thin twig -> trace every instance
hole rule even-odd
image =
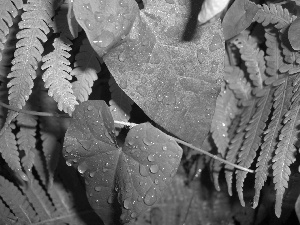
[[[13,111],[15,111],[21,113],[32,115],[38,116],[53,117],[64,117],[66,118],[71,117],[67,114],[52,113],[42,112],[31,111],[29,110],[19,109],[12,106],[6,104],[2,102],[0,102],[0,106],[2,106]]]
[[[229,165],[233,167],[250,173],[254,173],[254,171],[240,166],[232,163],[228,161],[210,153],[206,151],[196,147],[188,143],[176,138],[169,136],[169,137],[174,139],[175,141],[193,149],[199,152],[209,156],[212,158]],[[39,116],[56,117],[69,117],[69,115],[67,114],[52,113],[42,112],[31,111],[22,109],[18,109],[2,102],[0,102],[0,106],[2,106],[9,109],[17,112],[22,113]],[[133,127],[139,124],[120,121],[114,121],[115,124],[120,124],[126,126]]]
[[[254,171],[243,167],[230,162],[217,156],[210,153],[206,151],[196,147],[186,142],[181,140],[174,137],[169,136],[169,137],[174,139],[177,142],[191,148],[212,158],[221,162],[229,165],[240,170],[242,170],[250,173],[254,173]],[[137,125],[138,124],[131,123],[127,123],[121,122],[120,124],[120,121],[115,121],[115,123],[127,126],[133,127]]]

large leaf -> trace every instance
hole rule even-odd
[[[108,107],[104,101],[87,101],[78,106],[75,111],[70,125],[66,133],[64,144],[64,155],[68,165],[72,165],[85,177],[87,195],[90,203],[96,212],[103,220],[107,224],[116,224],[115,218],[117,213],[116,206],[117,202],[121,203],[122,209],[121,221],[127,222],[135,218],[158,200],[162,192],[170,183],[177,170],[182,154],[182,150],[173,139],[154,127],[148,123],[141,124],[132,128],[129,132],[127,136],[123,147],[118,147],[114,133],[114,127],[113,120]]]
[[[188,42],[181,40],[185,34],[185,28],[191,16],[197,18],[197,15],[190,15],[190,1],[172,1],[148,0],[144,10],[140,11],[129,34],[123,43],[109,51],[104,57],[105,63],[118,84],[131,99],[154,121],[167,130],[180,138],[197,146],[201,146],[208,133],[215,107],[216,98],[219,92],[220,82],[223,78],[224,42],[220,21],[210,24],[196,27],[194,38]],[[93,47],[97,49],[96,45],[92,43]]]
[[[257,12],[259,8],[255,3],[251,2],[248,0],[235,0],[227,12],[223,20],[222,25],[222,26],[224,30],[224,34],[225,40],[227,40],[235,36],[244,30],[249,27],[253,20],[253,19]]]
[[[294,50],[300,50],[300,41],[299,37],[300,33],[300,19],[299,17],[294,21],[293,22],[289,28],[288,33],[288,38],[291,45]]]

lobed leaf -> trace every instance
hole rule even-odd
[[[65,136],[63,153],[68,165],[72,165],[84,176],[86,183],[86,189],[90,204],[106,224],[114,224],[116,219],[117,212],[115,203],[118,201],[122,207],[122,213],[121,220],[126,223],[134,219],[149,207],[155,204],[163,191],[170,183],[172,178],[175,174],[181,158],[182,150],[173,139],[157,129],[148,123],[137,125],[130,130],[127,136],[123,147],[118,147],[114,132],[114,123],[108,107],[104,101],[88,101],[79,105],[74,112],[73,118]]]

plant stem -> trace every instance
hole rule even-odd
[[[170,136],[169,137],[174,139],[177,142],[193,149],[212,158],[221,162],[229,165],[235,168],[245,171],[245,172],[254,173],[254,171],[240,166],[230,162],[217,156],[210,153],[206,151],[196,147],[188,143],[174,137]],[[18,109],[16,108],[1,102],[0,101],[0,106],[2,106],[6,108],[17,112],[22,113],[39,116],[56,117],[62,117],[69,118],[69,115],[67,114],[52,113],[42,112],[31,111],[22,109]],[[115,124],[119,124],[121,125],[128,126],[131,128],[139,124],[120,121],[114,121]]]
[[[229,165],[240,170],[242,170],[246,172],[253,173],[254,173],[254,171],[243,167],[230,162],[217,156],[210,153],[206,151],[196,147],[186,142],[171,136],[169,136],[169,137],[174,139],[175,141],[188,147],[206,155],[212,158],[221,162]],[[139,124],[137,124],[131,123],[119,121],[113,121],[117,124],[125,125],[126,126],[133,127],[137,125]]]
[[[40,116],[53,117],[63,117],[67,118],[70,116],[67,114],[51,113],[44,112],[28,111],[30,110],[19,109],[12,106],[6,104],[2,102],[0,102],[0,106],[2,106],[13,111],[15,111],[21,113],[32,115]]]

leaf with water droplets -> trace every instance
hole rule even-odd
[[[123,147],[117,145],[114,129],[113,119],[108,107],[104,101],[87,101],[79,105],[74,112],[70,125],[65,135],[63,155],[69,164],[73,166],[82,174],[85,179],[87,196],[91,205],[95,211],[101,217],[105,224],[116,224],[116,219],[118,214],[117,203],[122,207],[122,212],[121,221],[127,222],[135,218],[149,207],[156,203],[162,193],[170,183],[177,170],[182,154],[182,150],[174,140],[159,130],[148,123],[141,124],[134,127],[129,131]]]
[[[170,132],[188,142],[200,147],[208,134],[214,111],[217,96],[221,87],[218,81],[223,79],[224,41],[220,20],[207,25],[196,27],[194,37],[187,41],[183,38],[188,34],[185,29],[190,17],[197,17],[197,15],[189,15],[190,1],[174,1],[174,5],[163,0],[148,0],[145,5],[145,9],[140,11],[126,40],[121,44],[112,49],[103,57],[108,68],[121,88],[125,79],[127,85],[123,90],[150,118]],[[195,5],[200,4],[195,1]]]
[[[135,18],[138,12],[138,6],[136,2],[132,0],[73,0],[73,8],[75,17],[80,25],[85,31],[93,47],[101,57],[111,48],[123,39],[129,32],[133,24]]]

